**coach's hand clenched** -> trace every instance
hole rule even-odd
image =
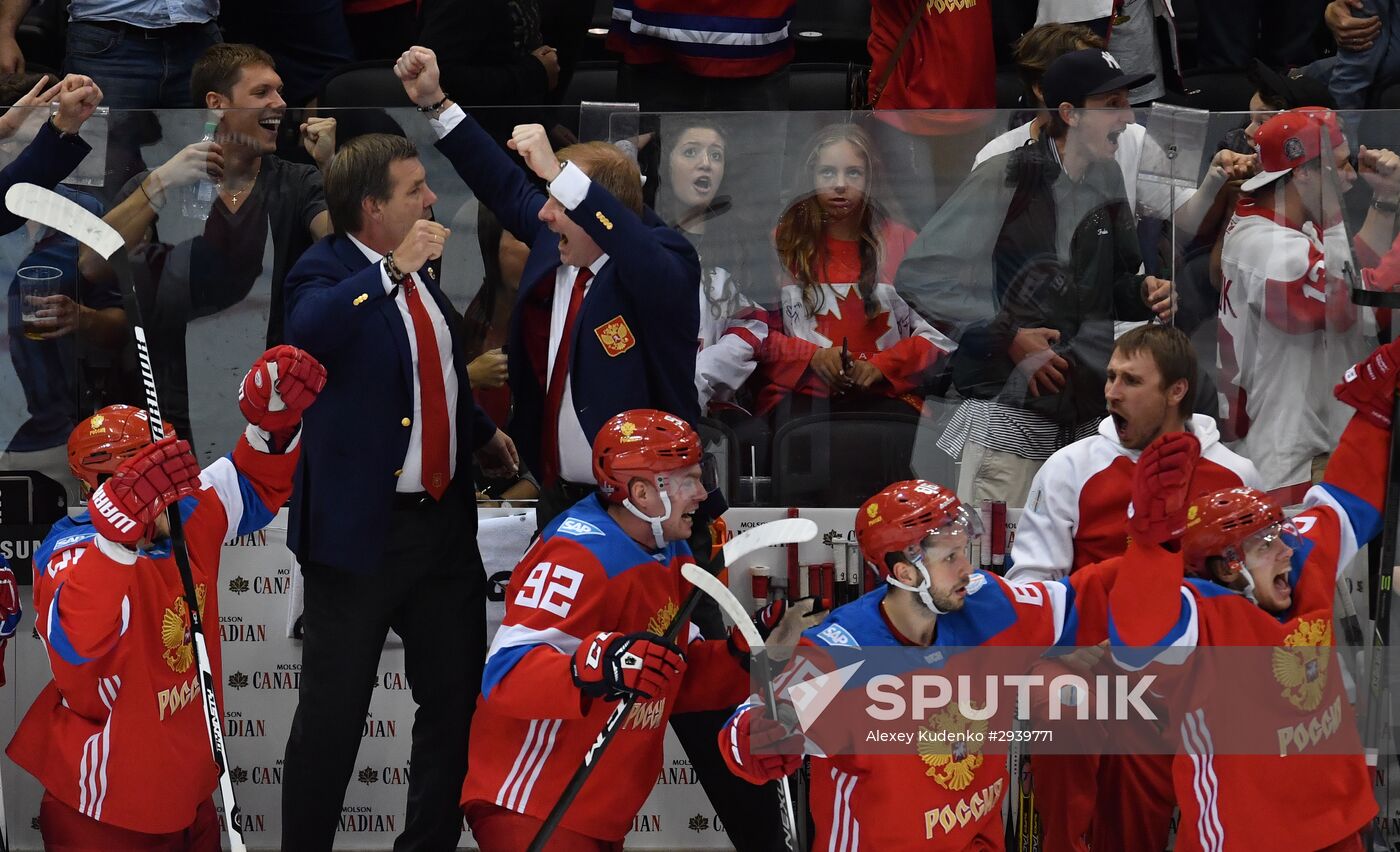
[[[415,222],[401,244],[393,250],[394,262],[397,267],[406,274],[418,270],[427,262],[441,257],[446,240],[451,233],[449,229],[434,221],[424,219]]]

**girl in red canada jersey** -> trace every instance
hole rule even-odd
[[[1333,604],[1336,576],[1378,532],[1386,479],[1391,410],[1400,345],[1391,342],[1351,369],[1334,394],[1356,410],[1331,457],[1323,482],[1308,491],[1303,510],[1289,522],[1276,502],[1255,488],[1228,489],[1188,501],[1187,494],[1200,447],[1185,432],[1161,437],[1147,448],[1135,472],[1131,545],[1110,596],[1110,636],[1118,662],[1128,668],[1151,666],[1169,684],[1171,721],[1179,738],[1172,772],[1182,816],[1176,847],[1187,852],[1248,847],[1289,852],[1361,852],[1363,831],[1376,813],[1376,803],[1333,649]],[[1180,535],[1180,552],[1169,549]],[[1233,649],[1196,653],[1205,647]]]
[[[146,412],[126,405],[108,406],[78,424],[68,440],[70,468],[90,496],[86,512],[56,523],[34,557],[36,628],[48,651],[53,677],[23,718],[6,752],[44,785],[38,824],[47,850],[193,850],[215,852],[220,848],[220,826],[211,798],[218,781],[194,661],[189,612],[163,511],[174,504],[180,510],[197,600],[209,632],[206,639],[215,684],[221,683],[217,582],[222,542],[266,526],[290,494],[297,460],[301,416],[324,384],[325,368],[303,351],[282,345],[263,354],[244,380],[239,405],[250,424],[232,452],[200,471],[188,443],[175,438],[167,424],[163,441],[151,444]]]
[[[799,176],[801,192],[780,217],[776,232],[777,253],[788,279],[781,288],[781,332],[774,326],[759,354],[764,382],[757,405],[760,413],[772,412],[782,401],[787,414],[806,413],[817,406],[863,410],[917,412],[923,401],[913,394],[939,357],[955,346],[920,316],[894,291],[894,273],[916,234],[890,217],[877,194],[880,166],[867,133],[852,124],[835,124],[818,131],[809,143]]]

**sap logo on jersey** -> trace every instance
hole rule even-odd
[[[818,637],[831,646],[860,647],[854,636],[839,624],[833,624],[819,632]]]
[[[559,532],[575,536],[596,535],[601,536],[605,535],[602,530],[591,524],[573,517],[569,517],[562,522],[558,529]]]

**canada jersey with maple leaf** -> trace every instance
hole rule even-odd
[[[197,807],[211,797],[219,777],[211,754],[190,636],[190,621],[178,569],[167,540],[137,554],[99,538],[86,512],[55,524],[34,556],[36,629],[47,649],[53,675],[23,719],[6,752],[61,802],[97,821],[144,833],[170,833],[191,825]],[[256,450],[245,433],[231,454],[217,460],[200,472],[200,488],[179,503],[215,684],[222,684],[217,583],[223,541],[266,527],[290,494],[298,450],[277,454]]]
[[[803,301],[803,288],[792,281],[782,286],[780,316],[769,320],[770,328],[757,350],[763,384],[756,407],[765,414],[790,392],[827,397],[828,386],[809,369],[813,354],[822,348],[841,347],[844,339],[852,359],[868,360],[887,380],[880,390],[890,397],[901,397],[914,391],[938,359],[956,349],[956,344],[933,327],[897,293],[892,283],[896,269],[916,235],[903,224],[887,222],[880,235],[880,264],[871,295],[876,310],[868,317],[857,283],[860,276],[860,247],[857,242],[823,237],[819,275],[814,311]],[[911,408],[918,411],[923,401],[910,399]]]
[[[985,754],[971,733],[986,733],[989,722],[965,719],[954,706],[934,714],[922,725],[930,731],[969,732],[963,742],[925,741],[910,746],[908,754],[839,754],[812,757],[810,804],[816,830],[814,849],[852,852],[917,848],[934,852],[1003,849],[1002,800],[1009,788],[1005,757],[1000,754]],[[955,649],[996,646],[1025,648],[1094,644],[1106,631],[1108,589],[1118,567],[1116,559],[1087,567],[1065,580],[1012,584],[989,572],[974,572],[962,610],[940,616],[932,647]],[[888,647],[912,644],[895,632],[881,608],[889,587],[883,587],[833,611],[826,621],[803,634],[803,645],[841,649]]]

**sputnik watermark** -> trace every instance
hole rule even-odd
[[[1009,709],[1020,721],[1031,719],[1032,690],[1044,690],[1047,704],[1046,718],[1055,721],[1068,718],[1103,721],[1158,721],[1158,716],[1143,699],[1156,679],[1156,675],[1095,675],[1092,687],[1088,679],[1075,674],[1062,674],[1049,679],[1037,674],[973,675],[948,676],[923,674],[904,677],[883,673],[872,677],[865,685],[865,692],[871,703],[866,706],[867,715],[879,721],[892,721],[904,718],[919,722],[935,712],[955,705],[963,718],[974,721],[988,720],[1003,714],[999,699],[1003,690],[1016,690],[1015,707]]]

